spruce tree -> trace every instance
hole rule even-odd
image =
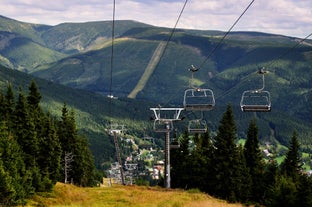
[[[276,187],[277,186],[281,176],[280,175],[278,163],[274,160],[269,160],[269,161],[266,166],[264,175],[264,179],[265,189],[264,187],[265,192],[265,196],[263,197],[263,201],[266,206],[270,206],[271,203],[274,202],[275,196],[274,198]]]
[[[210,176],[211,172],[211,167],[212,150],[211,141],[208,129],[207,132],[203,134],[195,134],[194,137],[194,141],[195,147],[192,153],[190,165],[190,167],[192,170],[192,174],[193,178],[190,178],[193,183],[193,188],[198,188],[203,191],[209,192],[209,185],[211,178]]]
[[[9,173],[5,171],[1,159],[0,160],[0,204],[2,204],[4,206],[10,206],[14,201],[14,199],[16,192],[14,188],[12,178]]]
[[[37,162],[41,176],[43,181],[41,187],[40,191],[49,191],[52,187],[55,182],[59,179],[61,156],[61,149],[60,144],[53,121],[49,114],[48,115],[44,114],[41,108],[40,103],[42,97],[36,84],[34,80],[33,80],[28,88],[29,89],[29,93],[27,97],[27,102],[29,109],[30,116],[34,123],[37,136],[38,143],[40,147]]]
[[[236,136],[236,128],[233,114],[231,105],[228,105],[225,113],[224,113],[219,126],[217,135],[215,138],[214,146],[215,148],[213,156],[214,175],[214,179],[213,183],[215,187],[214,192],[216,196],[226,199],[232,202],[241,201],[243,198],[240,196],[243,194],[242,190],[247,187],[245,181],[246,177],[242,173],[245,164],[241,160],[239,149],[235,144]]]
[[[188,184],[189,181],[188,176],[188,168],[189,168],[188,164],[190,151],[189,150],[189,144],[190,140],[189,135],[187,130],[185,130],[182,136],[179,141],[180,141],[180,148],[171,150],[171,157],[170,155],[171,162],[170,160],[171,166],[171,187],[174,188],[186,188]]]
[[[3,109],[3,120],[7,121],[8,122],[8,126],[10,130],[11,130],[14,124],[14,119],[15,101],[15,97],[12,85],[10,84],[8,84],[7,89],[7,91],[4,98]]]
[[[204,184],[205,180],[204,174],[204,170],[203,166],[205,165],[205,161],[203,156],[202,155],[202,151],[201,140],[200,135],[196,133],[193,137],[194,147],[192,151],[190,156],[188,156],[188,165],[186,166],[189,172],[187,173],[188,175],[188,188],[196,188],[203,189],[202,184]]]
[[[26,98],[20,88],[19,94],[14,113],[15,122],[14,125],[14,133],[16,136],[18,142],[21,147],[22,150],[25,155],[25,164],[30,167],[34,165],[39,152],[39,145],[36,132],[34,123],[29,111],[28,105],[26,101]]]
[[[75,167],[73,170],[75,174],[75,178],[80,186],[91,186],[95,185],[95,173],[94,158],[92,152],[91,152],[87,137],[82,135],[78,137],[78,143],[76,154],[74,161]]]
[[[291,139],[289,148],[286,154],[285,160],[284,161],[281,166],[283,174],[291,178],[296,182],[296,181],[298,178],[301,171],[301,165],[302,167],[301,160],[299,153],[299,149],[300,147],[296,132],[293,132],[292,138]]]
[[[6,109],[5,111],[6,103],[5,105],[6,99],[3,93],[0,91],[0,121],[7,121],[6,114]]]
[[[67,153],[72,153],[73,157],[73,160],[71,164],[71,170],[68,176],[68,178],[76,184],[83,185],[91,185],[94,180],[94,168],[95,170],[94,164],[93,157],[90,151],[88,143],[85,137],[79,136],[75,121],[74,111],[69,112],[65,103],[62,109],[62,115],[61,120],[58,125],[58,129],[57,131],[61,145],[63,156]]]
[[[247,138],[246,142],[244,146],[244,155],[246,160],[246,164],[249,170],[249,171],[251,178],[252,199],[255,201],[260,202],[264,195],[265,184],[264,183],[264,168],[265,166],[262,154],[260,148],[258,138],[258,128],[256,124],[256,120],[254,119],[250,122],[249,127],[247,133]]]
[[[27,98],[27,103],[28,101],[29,107],[30,105],[32,109],[37,109],[41,106],[39,104],[41,100],[41,96],[42,97],[36,84],[34,80],[32,80],[32,81],[29,87],[28,86],[29,92],[29,94]]]
[[[51,184],[55,184],[59,179],[60,178],[61,166],[61,154],[62,156],[61,144],[57,135],[57,131],[54,122],[48,113],[45,118],[42,121],[42,130],[40,133],[40,137],[42,137],[40,146],[40,150],[38,158],[38,164],[41,171],[42,175],[48,183],[46,184],[49,184],[49,179],[51,182]],[[48,185],[47,187],[46,185],[46,190],[50,190]]]
[[[213,176],[213,168],[212,164],[213,154],[213,147],[211,138],[209,130],[209,128],[206,133],[202,134],[201,139],[201,149],[202,159],[204,159],[204,164],[202,167],[203,172],[203,176],[205,179],[206,180],[202,183],[203,191],[208,193],[211,194],[213,193],[213,186],[211,186],[212,180],[214,179]]]
[[[301,175],[299,179],[297,190],[298,194],[297,192],[296,206],[299,207],[308,207],[312,206],[312,180],[311,176],[305,175]]]
[[[23,199],[27,197],[32,194],[34,190],[32,186],[32,179],[29,175],[29,171],[26,170],[23,158],[23,155],[19,145],[14,138],[12,134],[9,133],[8,128],[3,121],[0,126],[0,160],[3,169],[2,173],[4,177],[2,178],[4,183],[0,184],[3,188],[7,188],[0,191],[6,192],[6,198],[10,205],[15,204],[22,204]]]
[[[37,190],[41,189],[41,176],[39,168],[37,162],[37,158],[39,154],[39,144],[37,136],[37,133],[35,129],[35,125],[31,115],[30,114],[28,104],[26,98],[21,89],[20,89],[18,98],[14,112],[14,136],[20,146],[23,153],[24,160],[27,170],[31,171],[32,177],[32,186]]]

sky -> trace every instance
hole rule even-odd
[[[177,28],[204,30],[215,30],[228,31],[234,23],[253,0],[249,0],[115,0],[115,20],[133,20],[157,26],[162,26],[172,28],[174,27],[184,4],[187,1],[187,3],[178,23]],[[113,19],[113,4],[114,0],[16,0],[0,0],[0,15],[24,22],[40,24],[55,25],[66,22],[74,22],[105,21]],[[254,0],[250,7],[231,31],[255,31],[304,38],[312,33],[312,0]]]

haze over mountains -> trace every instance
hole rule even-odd
[[[260,138],[267,141],[277,140],[281,143],[287,145],[292,132],[296,130],[299,134],[299,138],[306,144],[310,143],[312,120],[311,116],[312,98],[312,40],[307,40],[298,46],[299,39],[285,36],[255,32],[231,32],[220,46],[214,51],[225,33],[221,31],[205,31],[177,29],[173,35],[170,42],[166,45],[171,32],[171,28],[162,28],[138,22],[128,20],[115,22],[115,35],[113,59],[113,68],[111,64],[112,50],[112,26],[111,21],[79,23],[65,23],[54,26],[30,24],[0,16],[0,63],[5,67],[21,71],[30,75],[39,77],[49,82],[87,91],[89,97],[102,95],[106,96],[111,93],[119,98],[117,105],[113,106],[115,119],[132,119],[143,125],[149,125],[143,120],[148,118],[149,106],[181,106],[184,92],[189,86],[191,74],[188,70],[191,65],[200,66],[200,70],[194,74],[194,84],[203,88],[211,88],[214,92],[216,99],[216,106],[213,111],[205,112],[204,117],[207,121],[212,131],[216,130],[222,113],[228,103],[232,104],[237,119],[238,135],[244,137],[249,120],[256,116],[261,133]],[[261,77],[256,73],[259,67],[264,67],[269,71],[265,76],[266,90],[270,91],[272,99],[272,113],[246,113],[240,112],[239,103],[243,91],[261,87]],[[77,93],[72,104],[87,102],[81,110],[87,113],[93,124],[99,125],[95,131],[100,131],[103,122],[100,117],[99,110],[87,110],[90,105],[107,103],[104,107],[108,107],[108,100],[104,97],[97,103],[93,98],[88,101]],[[53,99],[54,86],[42,90],[49,93],[49,102]],[[107,118],[111,112],[107,110],[102,112],[101,116]],[[90,144],[94,146],[99,135],[94,135],[92,131],[94,138]],[[13,78],[18,85],[18,79],[13,77],[6,77],[10,82]],[[135,126],[133,130],[144,131]],[[63,93],[64,99],[68,94]],[[127,105],[127,101],[133,104]],[[187,121],[181,125],[187,125]]]

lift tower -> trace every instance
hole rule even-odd
[[[117,156],[117,160],[120,168],[121,181],[122,185],[125,185],[124,173],[123,172],[123,167],[121,159],[120,151],[118,141],[118,135],[124,133],[124,125],[112,124],[111,123],[109,130],[108,128],[108,133],[113,136],[114,140],[115,147]]]
[[[173,129],[173,122],[181,120],[181,116],[180,118],[181,112],[185,109],[183,108],[163,108],[160,107],[156,108],[150,108],[154,113],[154,131],[157,132],[161,133],[165,133],[165,174],[165,187],[167,188],[171,188],[170,166],[170,133]]]

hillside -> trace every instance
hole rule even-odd
[[[309,153],[312,122],[311,116],[312,91],[312,49],[311,40],[294,47],[300,40],[292,37],[254,32],[232,32],[212,55],[207,58],[217,45],[224,34],[222,31],[204,31],[177,29],[163,54],[155,53],[160,44],[168,40],[171,29],[157,27],[133,21],[116,21],[113,68],[111,72],[111,22],[66,23],[54,26],[32,24],[20,22],[0,16],[0,63],[8,67],[20,70],[41,78],[37,80],[44,98],[43,107],[58,112],[64,102],[75,108],[78,115],[78,123],[82,130],[88,134],[94,154],[97,158],[98,165],[114,157],[112,140],[104,132],[109,119],[113,119],[121,123],[126,123],[129,135],[139,139],[146,133],[156,137],[162,136],[153,132],[151,122],[147,122],[151,114],[148,107],[163,106],[182,106],[184,92],[189,86],[191,74],[188,70],[191,64],[202,67],[195,74],[194,84],[203,88],[210,88],[214,91],[216,102],[214,110],[203,114],[213,134],[217,131],[220,119],[228,103],[232,104],[237,122],[238,138],[245,138],[248,122],[255,116],[260,129],[261,142],[280,143],[287,145],[292,132],[296,129],[305,149]],[[264,67],[269,71],[265,76],[266,90],[270,91],[272,100],[272,111],[268,113],[241,113],[239,106],[240,98],[244,90],[259,88],[261,84],[261,77],[255,73],[259,67]],[[32,76],[3,69],[5,71],[1,77],[3,81],[14,81],[15,87],[28,85]],[[176,125],[179,133],[186,129],[189,120],[197,116],[191,113],[184,113],[186,120]],[[112,94],[119,99],[107,99],[106,97],[110,92],[110,83],[112,83]]]
[[[147,187],[114,185],[110,187],[81,188],[71,185],[65,185],[57,182],[51,197],[47,196],[35,196],[26,207],[35,206],[56,206],[60,207],[69,205],[73,207],[78,206],[82,207],[93,206],[102,206],[111,207],[115,206],[124,207],[144,207],[148,206],[151,207],[158,206],[177,207],[202,207],[206,206],[213,207],[239,207],[244,205],[236,204],[229,204],[221,200],[213,198],[205,194],[192,190],[187,191],[177,190],[164,190],[159,188]]]
[[[114,68],[112,72],[113,94],[119,97],[133,97],[132,93],[140,84],[142,88],[136,93],[135,99],[140,100],[146,100],[164,106],[182,106],[184,91],[188,88],[191,75],[187,69],[191,64],[198,65],[206,61],[202,68],[195,75],[195,83],[203,88],[210,88],[214,91],[216,98],[216,109],[205,116],[212,129],[216,130],[220,115],[228,103],[232,103],[239,117],[238,125],[241,126],[253,116],[252,114],[241,115],[239,111],[239,103],[243,91],[261,87],[261,77],[256,75],[257,67],[266,67],[269,72],[266,76],[266,89],[271,92],[273,113],[263,115],[258,114],[262,140],[271,141],[277,139],[283,144],[288,145],[288,136],[291,131],[296,130],[306,137],[302,138],[306,140],[311,134],[310,130],[311,120],[309,116],[309,106],[311,95],[311,77],[312,47],[308,45],[303,45],[293,48],[299,40],[289,37],[259,33],[238,32],[231,34],[213,55],[208,60],[204,59],[218,43],[222,34],[218,33],[202,32],[198,34],[193,31],[183,30],[177,31],[168,46],[159,62],[154,64],[153,71],[144,82],[144,88],[140,80],[145,78],[151,61],[157,59],[153,56],[160,43],[168,38],[170,30],[165,28],[132,28],[116,39],[114,47]],[[78,54],[51,64],[38,67],[34,69],[33,75],[58,83],[103,94],[109,94],[111,45],[108,44],[101,49]],[[245,127],[239,128],[239,134],[244,135]],[[288,130],[279,130],[286,124]],[[285,124],[284,119],[290,119]]]
[[[152,105],[150,103],[128,99],[110,99],[95,93],[82,90],[75,89],[47,81],[43,79],[33,77],[25,73],[10,69],[0,66],[0,89],[2,93],[6,92],[7,82],[11,83],[16,92],[20,86],[26,94],[28,91],[28,87],[33,78],[36,82],[43,99],[41,104],[43,109],[50,112],[54,116],[59,119],[61,115],[61,110],[65,102],[68,107],[74,109],[75,111],[77,125],[79,132],[87,135],[89,139],[91,148],[95,157],[97,168],[104,164],[110,164],[111,160],[115,155],[112,137],[109,136],[107,132],[108,125],[112,122],[116,123],[125,124],[132,133],[139,137],[143,137],[143,129],[147,129],[151,127],[148,122],[150,115],[149,109]]]

